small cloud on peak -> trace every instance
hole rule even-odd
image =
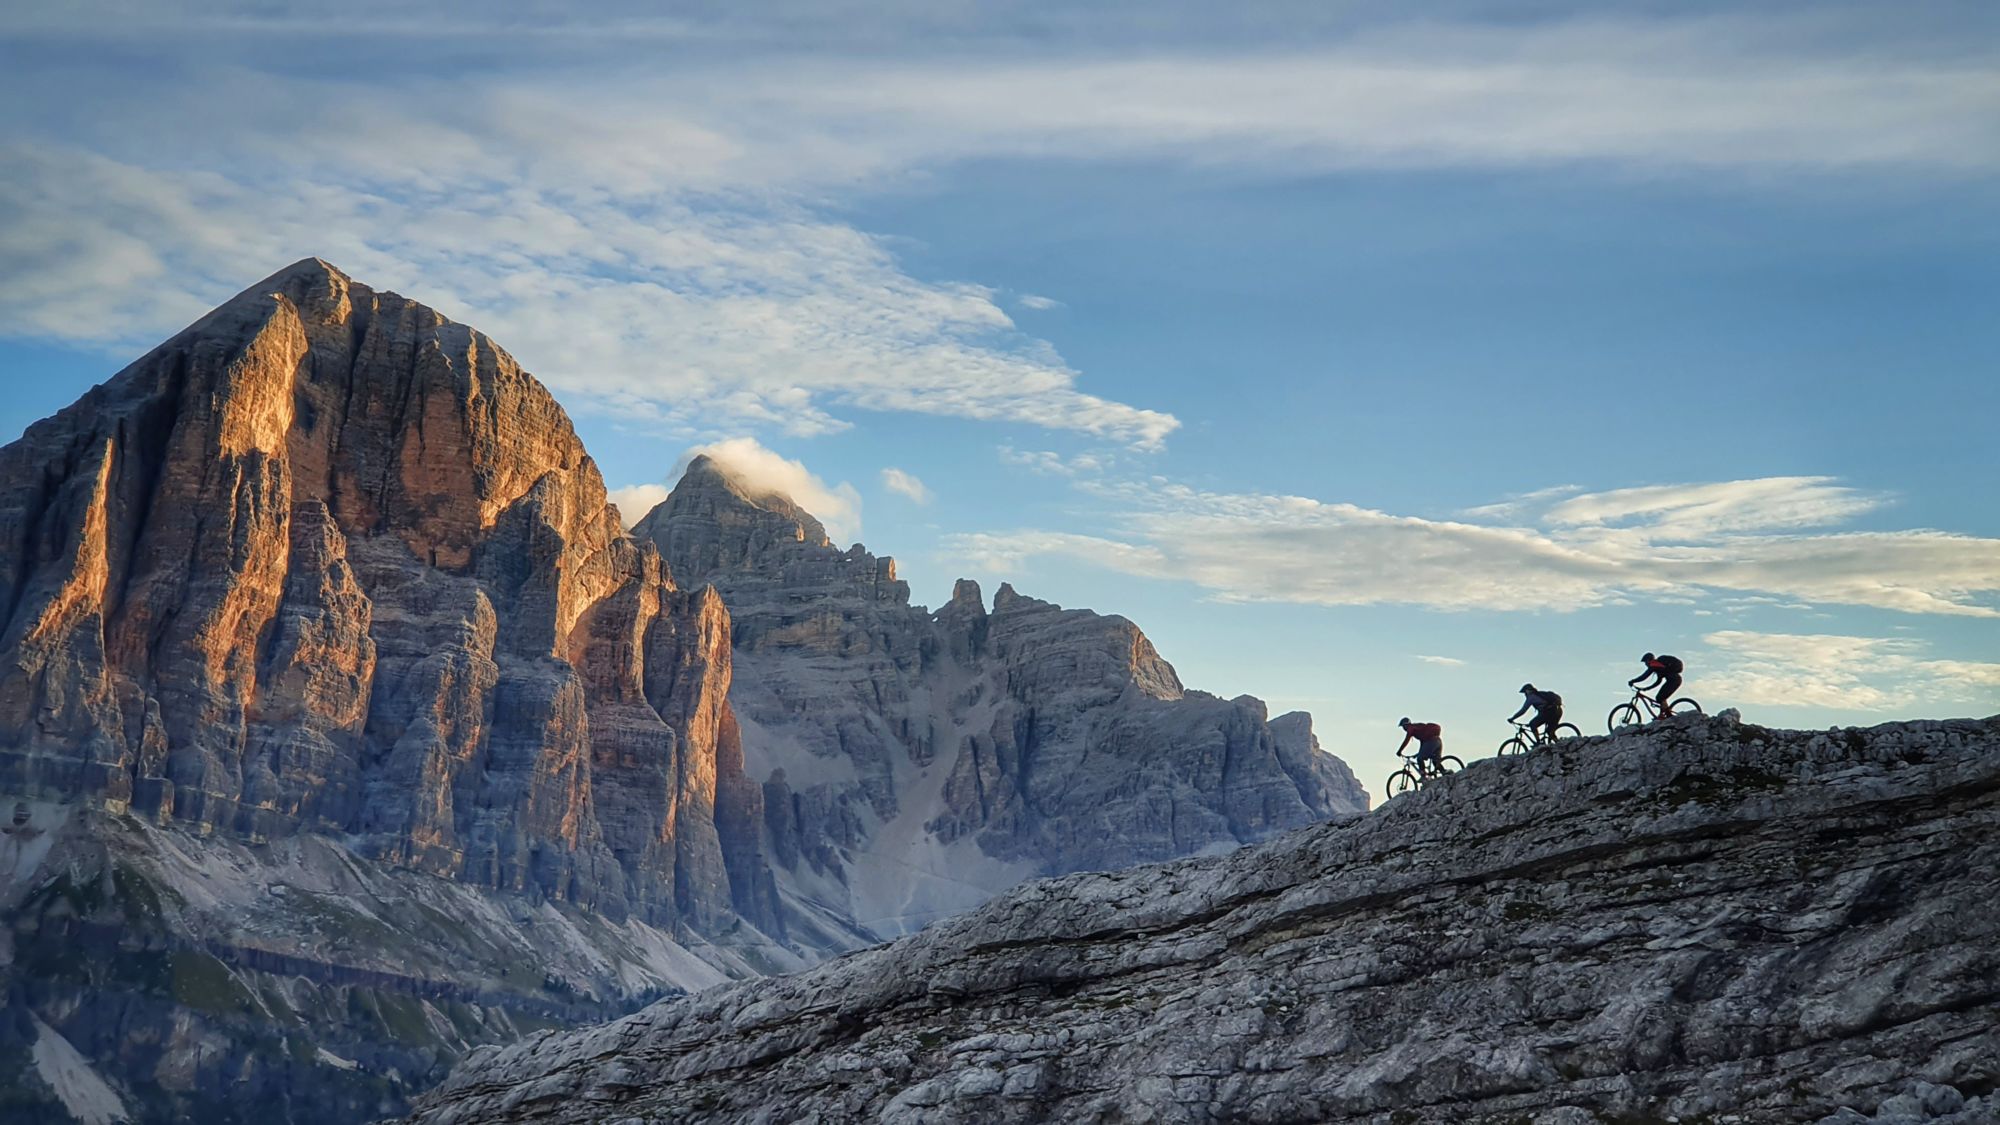
[[[666,485],[658,483],[641,483],[608,490],[608,500],[618,508],[623,526],[629,529],[641,520],[668,497],[671,491]]]
[[[916,476],[898,468],[888,467],[881,470],[881,478],[884,486],[891,491],[902,495],[919,505],[928,503],[933,495],[926,485]]]
[[[1464,660],[1447,656],[1418,654],[1415,659],[1428,663],[1444,666],[1458,667],[1467,664]]]
[[[753,492],[782,494],[819,519],[835,543],[853,542],[861,534],[861,498],[859,492],[847,481],[831,486],[798,461],[788,459],[750,437],[739,437],[690,448],[680,460],[675,476],[697,457],[706,456],[732,479]]]
[[[1050,297],[1034,294],[1023,294],[1017,298],[1016,303],[1021,307],[1036,311],[1046,311],[1063,307],[1063,303]]]

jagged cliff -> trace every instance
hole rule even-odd
[[[0,452],[0,788],[32,797],[88,796],[162,822],[265,840],[311,830],[354,834],[365,854],[493,888],[535,891],[611,914],[709,930],[738,915],[776,929],[775,897],[759,851],[760,792],[743,782],[725,697],[730,669],[727,615],[714,593],[682,593],[655,552],[625,536],[599,476],[557,403],[489,339],[411,300],[371,290],[310,259],[249,289]]]
[[[1594,1123],[2000,1120],[2000,880],[2000,718],[1820,732],[1771,731],[1727,717],[1686,719],[1474,766],[1366,817],[1309,829],[1228,856],[1031,883],[924,933],[789,977],[727,986],[586,1032],[551,1034],[475,1055],[421,1104],[416,1123],[656,1121],[919,1122],[1145,1121]]]
[[[970,907],[1028,877],[1119,867],[1240,846],[1295,826],[1366,810],[1367,795],[1339,760],[1320,751],[1303,713],[1269,721],[1262,702],[1190,692],[1141,631],[1125,618],[1064,609],[1000,587],[989,613],[976,584],[962,580],[938,612],[915,606],[891,559],[831,544],[821,523],[784,495],[760,491],[722,463],[698,456],[666,500],[636,525],[634,534],[657,546],[682,581],[713,583],[731,610],[737,676],[731,691],[751,776],[762,785],[772,859],[787,899],[892,937]]]

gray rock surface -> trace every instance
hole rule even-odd
[[[681,581],[713,583],[731,612],[737,673],[729,697],[742,726],[748,772],[763,788],[770,848],[780,889],[801,913],[845,917],[883,937],[906,933],[977,904],[1024,879],[1228,850],[1301,825],[1366,810],[1368,796],[1340,760],[1320,750],[1303,713],[1269,721],[1262,702],[1190,692],[1141,631],[1127,619],[1058,607],[1001,587],[989,613],[977,584],[961,579],[950,602],[934,613],[913,605],[891,559],[832,544],[819,521],[784,495],[756,489],[726,466],[703,456],[693,461],[669,498],[636,525],[633,534],[656,545]]]
[[[729,985],[588,1031],[551,1034],[476,1053],[421,1103],[412,1123],[660,1121],[827,1122],[1640,1122],[1993,1121],[2000,1053],[2000,717],[1805,733],[1695,717],[1473,766],[1364,818],[1308,829],[1226,856],[1029,883],[922,933],[791,976]]]

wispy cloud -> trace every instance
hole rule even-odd
[[[994,292],[977,284],[914,278],[886,246],[824,205],[961,161],[991,159],[1138,160],[1272,177],[1327,170],[1591,165],[1611,169],[1736,171],[1763,185],[1797,172],[1884,170],[1899,178],[1985,176],[2000,169],[2000,82],[1990,54],[1908,55],[1855,39],[1821,50],[1784,19],[1532,21],[1506,25],[1393,22],[1352,33],[1301,4],[1286,16],[1321,29],[1320,38],[1109,35],[1105,29],[1214,24],[1191,9],[1157,19],[1049,11],[1004,19],[900,5],[895,12],[965,47],[946,62],[934,50],[862,51],[862,43],[899,43],[892,18],[834,19],[801,3],[770,19],[660,18],[636,7],[596,16],[505,4],[452,30],[535,68],[383,68],[340,82],[310,68],[244,70],[241,57],[291,57],[286,51],[238,52],[236,34],[290,37],[324,57],[351,43],[355,21],[284,3],[133,13],[130,5],[42,6],[1,25],[24,35],[147,37],[178,51],[178,67],[84,69],[18,52],[0,83],[0,265],[0,333],[126,348],[146,344],[281,263],[312,253],[485,327],[570,400],[700,437],[752,430],[805,436],[842,429],[859,409],[988,419],[1093,435],[1119,447],[1158,448],[1180,424],[1168,413],[1103,397],[1046,342],[1019,330]],[[849,42],[851,55],[779,56],[759,26],[783,28],[783,44]],[[647,52],[665,41],[709,48],[664,71]],[[1078,33],[1059,50],[1026,51],[1052,27]],[[370,3],[366,11],[423,25],[404,8]]]
[[[1644,598],[1684,603],[1728,594],[1804,606],[1842,604],[1924,613],[2000,618],[1991,596],[2000,590],[2000,541],[1925,530],[1890,532],[1800,531],[1805,522],[1844,519],[1873,505],[1821,478],[1799,477],[1584,494],[1562,502],[1565,515],[1545,517],[1540,526],[1425,519],[1303,497],[1210,493],[1162,481],[1081,482],[1084,491],[1116,506],[1105,535],[1083,535],[1032,530],[958,536],[953,543],[993,569],[1008,569],[1038,555],[1062,555],[1133,575],[1192,582],[1220,600],[1327,605],[1409,604],[1449,610],[1565,611]],[[1586,520],[1614,515],[1626,522],[1614,530]]]
[[[1025,294],[1017,297],[1017,304],[1024,308],[1037,311],[1045,311],[1063,307],[1061,302],[1049,297],[1033,294]]]
[[[659,483],[643,483],[608,489],[608,500],[617,507],[624,524],[628,529],[636,524],[667,498],[671,491],[667,485]]]
[[[1099,473],[1109,465],[1110,459],[1106,454],[1085,452],[1066,457],[1056,452],[1047,450],[1022,450],[1009,446],[1001,446],[998,451],[1002,462],[1039,474],[1068,477],[1076,477]]]
[[[1416,655],[1415,659],[1427,663],[1444,666],[1456,667],[1465,665],[1466,661],[1456,658],[1437,655]]]
[[[1777,634],[1722,630],[1703,637],[1722,662],[1709,676],[1727,681],[1733,699],[1764,706],[1823,707],[1842,710],[1877,711],[1891,708],[1976,703],[1982,713],[2000,705],[2000,664],[1929,658],[1926,643],[1908,638],[1881,638],[1820,634]]]
[[[920,505],[928,503],[932,497],[931,491],[918,477],[899,468],[889,467],[881,470],[881,477],[884,487],[907,498]]]

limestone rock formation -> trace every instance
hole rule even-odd
[[[1110,868],[1241,846],[1292,827],[1367,809],[1367,795],[1337,758],[1319,751],[1304,714],[1269,722],[1263,703],[1247,697],[1230,701],[1187,689],[1141,631],[1123,618],[1065,609],[1000,588],[989,613],[977,584],[963,580],[936,614],[912,605],[892,560],[832,544],[820,522],[787,497],[755,487],[722,463],[698,456],[668,499],[635,526],[634,535],[657,546],[681,581],[713,583],[730,609],[738,674],[731,689],[751,778],[762,785],[771,853],[783,893],[802,910],[843,916],[886,937],[968,908],[1028,877]]]
[[[625,536],[596,469],[555,400],[489,339],[414,302],[356,284],[322,261],[305,260],[251,288],[0,452],[0,789],[37,798],[89,797],[163,821],[260,840],[317,830],[355,834],[366,854],[495,889],[527,890],[664,925],[710,930],[738,917],[780,933],[775,894],[753,826],[762,821],[761,792],[741,777],[726,700],[730,663],[726,612],[712,594],[681,592],[653,550]]]
[[[980,1122],[1080,1121],[1500,1123],[1994,1121],[2000,1113],[2000,912],[1992,905],[2000,859],[2000,718],[1801,733],[1743,725],[1732,717],[1689,718],[1510,758],[1487,760],[1364,817],[1302,831],[1230,855],[1028,884],[923,933],[785,978],[732,984],[588,1031],[545,1035],[473,1055],[410,1119],[421,1125],[595,1121]]]
[[[0,850],[0,980],[11,999],[0,1025],[0,1109],[25,1058],[88,1058],[145,1120],[233,1119],[297,1099],[289,1120],[354,1121],[390,1112],[469,1043],[509,1038],[540,1021],[604,1019],[666,992],[800,965],[858,942],[851,928],[785,918],[763,849],[763,790],[747,777],[727,692],[732,669],[728,613],[714,590],[680,588],[655,549],[626,535],[595,468],[554,399],[486,336],[310,259],[260,282],[0,451],[0,811],[18,810]]]

